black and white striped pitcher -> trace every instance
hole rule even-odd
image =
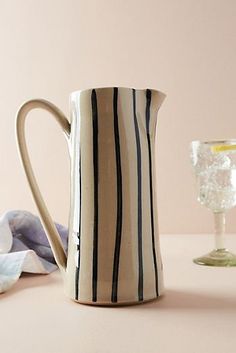
[[[157,90],[109,87],[83,90],[71,93],[70,98],[71,124],[58,108],[46,100],[36,99],[24,103],[19,110],[17,117],[17,135],[19,151],[29,184],[57,263],[64,277],[66,291],[71,298],[78,302],[97,305],[108,305],[140,303],[160,296],[163,292],[163,278],[158,229],[155,171],[155,138],[157,114],[165,95]],[[70,210],[68,256],[64,252],[60,238],[43,200],[33,173],[26,145],[24,127],[25,119],[29,111],[36,108],[41,108],[50,112],[61,126],[68,141],[71,159],[71,205]]]

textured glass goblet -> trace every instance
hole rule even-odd
[[[191,160],[194,170],[196,178],[198,195],[198,201],[212,211],[214,215],[215,227],[215,249],[209,253],[193,260],[197,264],[212,266],[236,266],[236,255],[231,252],[226,248],[224,243],[225,225],[225,215],[226,211],[236,206],[236,138],[235,140],[213,141],[206,142],[194,141],[191,144]]]

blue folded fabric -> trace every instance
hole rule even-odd
[[[39,218],[27,211],[16,210],[4,213],[0,219],[0,293],[4,292],[10,288],[19,278],[22,272],[37,273],[47,274],[57,269],[57,267],[48,241]],[[68,229],[60,224],[54,223],[61,237],[65,251],[67,252]]]

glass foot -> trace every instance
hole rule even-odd
[[[217,249],[219,250],[214,250],[207,254],[203,256],[193,259],[193,262],[200,265],[213,266],[218,266],[225,267],[236,266],[236,255],[232,253],[226,249]]]

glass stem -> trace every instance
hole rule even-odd
[[[217,250],[224,249],[225,249],[224,243],[225,227],[225,213],[223,212],[214,212],[215,233],[215,246]]]

